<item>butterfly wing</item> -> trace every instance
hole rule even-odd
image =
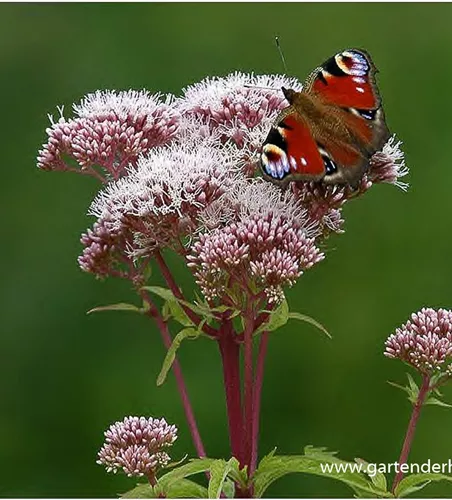
[[[291,180],[320,180],[325,174],[325,164],[318,146],[313,137],[307,121],[299,114],[293,106],[289,106],[279,115],[271,129],[262,147],[261,164],[263,175],[275,183],[284,184]]]
[[[375,81],[376,69],[368,53],[357,49],[351,49],[337,54],[314,71],[308,79],[302,92],[297,92],[283,88],[283,92],[290,105],[278,117],[263,145],[261,157],[261,165],[264,176],[278,184],[285,184],[292,180],[321,180],[326,183],[357,185],[368,165],[370,157],[384,145],[389,135],[385,122],[381,101]]]
[[[362,50],[351,49],[340,52],[326,61],[321,67],[316,69],[307,80],[304,91],[318,96],[324,103],[336,106],[344,111],[342,119],[358,144],[370,155],[381,149],[388,138],[389,134],[385,121],[381,100],[376,83],[375,76],[377,70],[369,54]]]

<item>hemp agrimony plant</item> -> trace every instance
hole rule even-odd
[[[292,471],[329,476],[348,484],[358,497],[403,495],[425,483],[426,478],[396,477],[392,491],[388,488],[384,474],[370,476],[365,469],[323,472],[322,463],[351,465],[320,448],[307,447],[301,456],[277,456],[274,452],[258,461],[260,403],[266,352],[271,333],[289,320],[307,321],[327,333],[320,323],[306,315],[289,310],[284,291],[325,258],[323,250],[331,233],[343,233],[342,205],[363,195],[375,184],[387,183],[406,188],[401,180],[407,173],[399,143],[391,137],[381,152],[375,154],[357,189],[298,182],[283,190],[262,179],[257,172],[257,159],[263,142],[276,115],[286,105],[280,87],[300,89],[300,82],[281,76],[258,76],[236,73],[223,78],[207,79],[184,90],[180,97],[152,95],[145,91],[97,91],[73,106],[73,118],[58,117],[47,130],[48,138],[37,158],[41,170],[75,172],[97,178],[101,187],[89,210],[96,222],[81,237],[83,250],[77,262],[82,270],[99,278],[117,277],[130,281],[137,293],[137,304],[116,303],[92,310],[130,310],[147,316],[158,330],[167,349],[156,383],[163,384],[169,372],[173,372],[198,457],[172,463],[167,451],[177,438],[177,429],[162,418],[129,416],[113,424],[105,434],[105,441],[97,460],[109,470],[147,479],[124,497],[260,497],[273,481]],[[225,460],[207,457],[176,354],[185,339],[213,338],[221,354],[231,453]],[[452,354],[452,312],[424,310],[387,340],[386,355],[408,362],[423,375],[420,390],[411,378],[408,391],[415,407],[400,461],[405,464],[419,412],[432,393],[450,377],[450,366],[443,371],[442,365]],[[193,289],[185,296],[165,258],[169,252],[177,254],[193,274]],[[153,285],[150,268],[158,268],[168,287],[164,288]],[[187,478],[198,473],[207,473],[208,487]],[[169,331],[170,320],[180,324],[179,330]]]

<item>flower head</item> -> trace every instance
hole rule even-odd
[[[108,220],[109,227],[118,230],[125,227],[133,232],[137,255],[149,251],[156,247],[167,245],[196,230],[198,214],[207,206],[222,195],[230,187],[239,169],[232,150],[225,146],[221,148],[203,140],[198,139],[153,150],[146,156],[139,157],[136,168],[128,170],[128,175],[109,185],[100,193],[92,204],[90,212],[103,220]]]
[[[133,235],[125,228],[115,227],[107,217],[98,219],[94,224],[92,228],[83,233],[80,240],[84,248],[83,252],[78,258],[78,262],[81,269],[86,272],[94,274],[99,278],[104,278],[108,276],[115,276],[124,277],[129,275],[130,270],[125,265],[123,256],[132,245],[133,239]]]
[[[315,227],[307,223],[304,212],[296,206],[290,193],[283,194],[274,186],[263,181],[257,181],[244,186],[233,194],[227,193],[217,202],[229,207],[229,212],[223,210],[224,216],[214,219],[218,224],[216,228],[201,234],[191,247],[191,254],[187,257],[196,279],[207,299],[212,300],[222,297],[228,289],[252,289],[257,293],[262,290],[271,302],[279,302],[283,297],[282,287],[293,285],[302,272],[321,260],[324,256],[315,245]]]
[[[62,115],[57,122],[52,122],[52,126],[47,129],[48,141],[38,153],[38,167],[47,170],[76,170],[94,175],[100,175],[93,167],[99,166],[115,179],[123,175],[126,166],[134,165],[139,155],[154,147],[167,143],[176,133],[180,119],[171,98],[162,99],[160,95],[152,95],[145,91],[130,91],[124,92],[104,91],[85,96],[80,104],[74,106],[75,118],[67,120]]]
[[[395,334],[390,335],[385,344],[385,355],[391,358],[397,358],[409,364],[424,375],[443,374],[451,375],[451,368],[446,364],[452,360],[452,311],[443,309],[436,310],[429,308],[424,308],[413,314],[408,322],[396,330]]]
[[[410,172],[404,161],[404,154],[401,149],[402,141],[397,141],[394,134],[386,143],[381,151],[374,154],[371,159],[369,170],[367,176],[372,183],[388,183],[393,184],[405,191],[406,191],[409,185],[405,182],[399,180],[406,175]]]
[[[178,101],[177,106],[184,119],[195,117],[210,129],[219,131],[223,142],[230,140],[241,149],[240,153],[243,159],[247,160],[247,166],[250,173],[255,173],[257,155],[270,128],[278,113],[288,105],[280,88],[285,87],[301,90],[302,86],[298,79],[277,75],[256,75],[237,72],[224,77],[208,78],[185,89],[182,96]]]
[[[121,469],[129,476],[140,476],[154,474],[158,469],[167,465],[171,458],[163,450],[171,446],[177,438],[177,426],[167,424],[164,418],[159,419],[140,417],[126,417],[123,421],[114,423],[105,433],[105,442],[98,454],[98,464],[106,466],[107,472],[116,472]]]

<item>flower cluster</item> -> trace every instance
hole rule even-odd
[[[285,192],[261,179],[255,179],[260,149],[277,114],[287,105],[280,87],[302,89],[298,80],[285,77],[235,73],[222,78],[208,78],[185,89],[179,98],[151,95],[145,91],[99,92],[89,95],[74,107],[75,118],[66,121],[63,117],[48,130],[49,140],[40,152],[38,166],[46,170],[73,169],[67,158],[76,162],[75,170],[95,175],[104,182],[109,181],[91,205],[90,214],[97,216],[97,223],[82,236],[83,254],[78,258],[81,268],[98,276],[123,275],[122,266],[135,266],[137,259],[151,256],[156,249],[169,247],[186,256],[198,282],[207,298],[222,297],[226,289],[238,279],[265,293],[272,301],[281,300],[283,287],[294,283],[301,273],[324,257],[318,249],[319,240],[330,233],[343,231],[342,206],[348,200],[364,193],[376,182],[387,182],[406,187],[399,179],[407,174],[399,144],[392,138],[372,159],[358,189],[341,186],[326,186],[319,183],[293,182]],[[102,177],[97,170],[99,166],[109,175]]]
[[[38,153],[38,167],[47,170],[76,170],[102,177],[94,167],[100,167],[114,179],[123,175],[126,166],[134,165],[139,155],[154,147],[167,143],[176,133],[180,118],[174,107],[173,99],[169,97],[162,101],[161,95],[152,95],[145,91],[130,91],[117,93],[113,91],[98,92],[85,97],[79,105],[74,105],[75,118],[67,120],[62,115],[55,124],[50,116],[53,125],[47,129],[48,141]]]
[[[83,252],[78,259],[79,266],[83,271],[92,273],[101,278],[112,276],[125,277],[130,275],[130,269],[125,268],[123,256],[132,245],[133,236],[124,228],[119,228],[115,229],[108,218],[96,220],[92,228],[83,233],[80,240],[84,248]]]
[[[167,424],[164,418],[159,419],[140,417],[126,417],[123,421],[114,423],[105,433],[105,442],[98,454],[98,464],[106,466],[107,472],[116,472],[121,469],[129,476],[154,475],[159,468],[166,466],[171,459],[164,450],[172,445],[177,438],[177,426]]]
[[[223,217],[223,223],[214,229],[201,234],[192,246],[188,260],[198,283],[207,299],[223,298],[226,291],[238,286],[242,290],[251,290],[256,294],[263,291],[270,302],[279,302],[283,297],[282,288],[293,284],[302,272],[321,260],[324,256],[315,245],[316,227],[307,223],[304,212],[296,205],[290,192],[283,197],[276,187],[267,183],[257,181],[243,185],[234,193],[228,193],[218,202],[224,205],[217,213],[225,212],[225,207],[229,206],[230,211]]]
[[[412,366],[422,374],[430,376],[434,374],[452,375],[452,367],[448,362],[452,361],[452,311],[443,309],[436,310],[429,308],[424,308],[412,315],[410,320],[399,328],[387,340],[385,344],[385,355],[391,358],[398,358]]]
[[[202,210],[222,195],[226,190],[231,189],[239,168],[238,164],[231,149],[227,147],[220,148],[205,141],[194,140],[181,144],[175,144],[168,147],[155,149],[139,159],[136,168],[129,170],[128,175],[109,185],[100,193],[92,204],[90,212],[112,232],[128,230],[134,234],[134,244],[131,252],[135,257],[151,253],[156,248],[166,246],[195,231],[197,227],[197,218]]]

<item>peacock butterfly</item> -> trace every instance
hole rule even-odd
[[[307,180],[321,181],[327,184],[347,184],[353,187],[358,184],[368,165],[370,157],[382,148],[389,137],[379,94],[375,80],[376,69],[369,55],[364,50],[350,49],[338,53],[312,72],[306,81],[301,92],[282,87],[282,91],[289,104],[278,116],[263,145],[261,155],[261,167],[264,177],[275,183],[283,185],[292,180]]]

